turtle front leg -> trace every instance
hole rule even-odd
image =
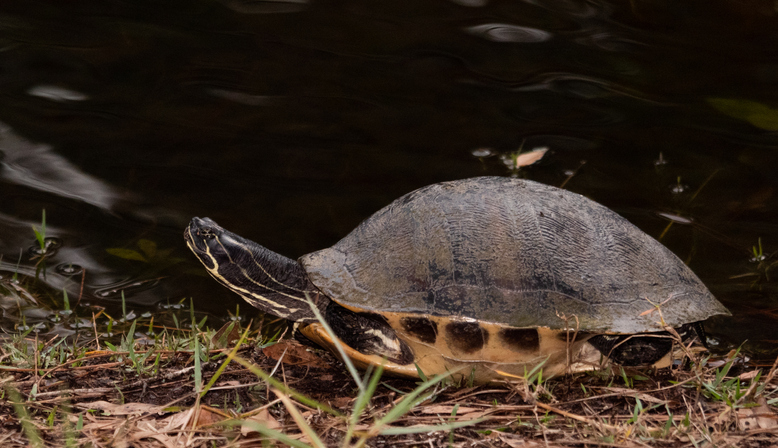
[[[356,313],[334,303],[330,303],[325,312],[325,319],[340,340],[354,349],[364,354],[385,357],[390,361],[402,365],[413,364],[413,352],[402,340],[398,338],[395,332],[384,319],[377,315],[365,313]]]

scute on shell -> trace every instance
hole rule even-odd
[[[645,313],[659,303],[663,320],[672,327],[703,320],[718,314],[729,314],[688,267],[665,247],[614,212],[578,194],[526,180],[494,177],[482,177],[430,185],[403,196],[370,217],[334,246],[300,258],[313,283],[336,302],[352,310],[382,313],[409,313],[488,322],[521,328],[544,327],[555,329],[567,327],[576,328],[576,316],[580,330],[627,334],[661,330],[659,312]]]

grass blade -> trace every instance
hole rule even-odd
[[[298,427],[308,438],[316,448],[326,448],[326,446],[319,438],[316,433],[305,420],[289,397],[280,391],[273,391],[283,403],[295,421]]]
[[[427,398],[426,396],[420,398],[420,395],[431,387],[439,383],[444,379],[450,376],[452,372],[447,372],[447,373],[437,375],[420,385],[415,389],[403,397],[403,399],[382,418],[376,423],[376,427],[387,425],[399,418],[403,415],[407,413],[420,402]]]
[[[269,428],[257,422],[251,421],[234,420],[226,423],[234,425],[241,425],[246,426],[274,441],[277,441],[290,446],[298,448],[314,448],[309,445],[296,439],[292,438],[281,432]]]
[[[486,420],[483,416],[469,421],[461,422],[455,422],[437,425],[427,425],[404,427],[391,427],[383,429],[378,433],[381,435],[398,435],[422,433],[445,431],[449,431],[460,428],[474,425],[482,422]]]
[[[288,387],[281,382],[271,377],[264,371],[248,361],[238,356],[234,356],[230,358],[244,367],[263,380],[267,381],[270,385],[279,390],[294,398],[301,403],[321,410],[335,416],[340,417],[344,416],[341,413],[333,409],[328,406],[311,399],[300,393]]]
[[[32,420],[29,416],[26,405],[22,401],[19,391],[11,385],[6,385],[5,389],[10,402],[11,402],[23,429],[25,435],[30,445],[35,448],[43,448],[44,444],[39,432]]]
[[[365,391],[365,387],[360,376],[359,375],[357,370],[346,354],[339,339],[326,321],[316,305],[313,302],[306,293],[306,300],[318,320],[318,323],[322,325],[332,340],[349,372],[362,393]]]
[[[237,342],[234,347],[228,355],[226,360],[221,364],[208,383],[203,389],[200,396],[203,397],[210,389],[215,383],[224,371],[230,362],[235,356],[246,339],[250,329],[246,327],[246,329]]]

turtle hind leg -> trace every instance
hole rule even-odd
[[[649,336],[633,335],[597,335],[587,341],[596,348],[605,356],[615,363],[624,366],[632,366],[651,365],[658,361],[671,350],[673,342],[669,334],[662,335],[658,334]]]
[[[651,365],[657,362],[672,349],[674,338],[667,332],[652,333],[629,335],[598,335],[591,338],[587,341],[596,348],[605,356],[615,363],[624,366],[634,366]],[[698,321],[675,328],[684,342],[696,336],[704,343],[705,339],[704,329]]]
[[[413,364],[414,358],[411,349],[401,340],[397,336],[395,332],[381,316],[367,313],[356,313],[332,302],[327,308],[325,314],[326,321],[340,340],[354,349],[364,354],[382,356],[395,363],[402,365]]]
[[[696,335],[698,339],[706,349],[710,349],[707,343],[707,335],[701,321],[692,323],[686,324],[676,330],[685,342],[690,339]]]

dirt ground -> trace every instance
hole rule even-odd
[[[546,447],[656,446],[661,447],[712,446],[765,447],[778,445],[777,410],[771,402],[774,370],[763,370],[760,382],[754,381],[756,369],[730,370],[728,388],[712,366],[703,378],[682,367],[651,372],[587,373],[530,383],[517,382],[468,388],[455,385],[438,385],[431,396],[390,425],[395,429],[460,422],[473,424],[465,427],[412,434],[375,434],[367,440],[367,446]],[[286,446],[261,436],[252,425],[259,424],[304,443],[312,443],[279,392],[242,365],[232,361],[219,373],[225,357],[211,356],[216,360],[201,365],[201,384],[207,384],[215,373],[219,378],[202,398],[198,398],[194,359],[191,352],[161,352],[147,361],[143,372],[113,351],[87,353],[80,363],[65,363],[50,369],[22,369],[6,366],[0,371],[4,391],[0,407],[0,439],[5,447],[38,446],[151,447],[198,446]],[[326,446],[343,446],[349,416],[359,389],[342,364],[325,352],[312,350],[291,340],[264,349],[244,347],[237,354],[266,371],[290,388],[347,416],[338,417],[295,399],[295,407]],[[355,436],[370,431],[377,418],[398,404],[403,394],[416,388],[416,381],[383,377],[365,411],[354,422]],[[238,418],[245,422],[228,424],[229,420]]]

